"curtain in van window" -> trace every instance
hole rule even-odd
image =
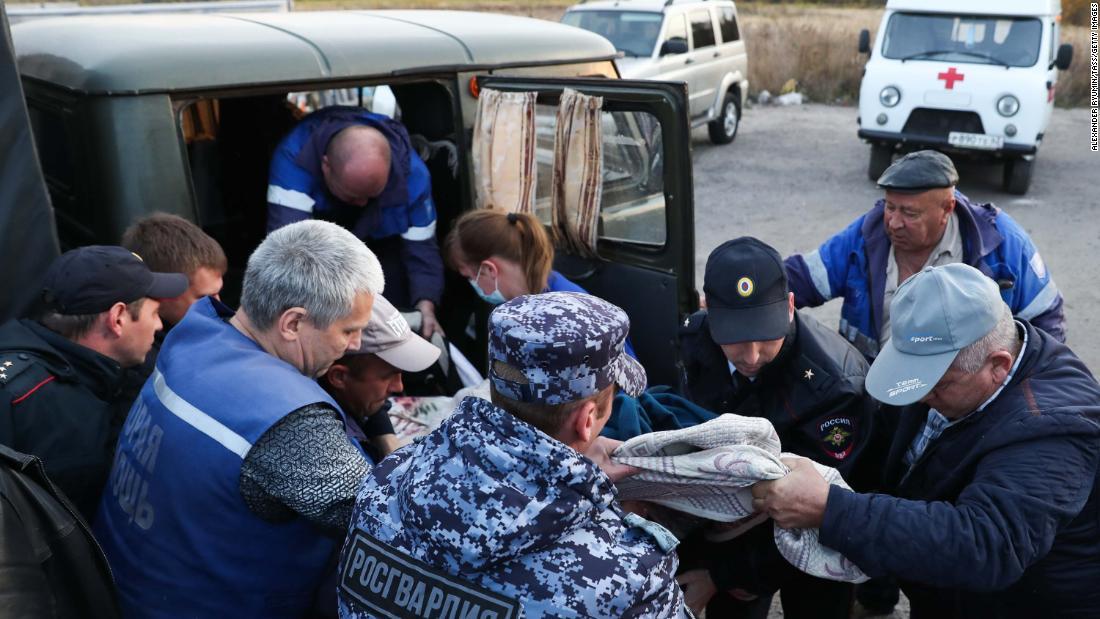
[[[552,191],[552,222],[558,242],[566,250],[581,256],[596,257],[600,203],[602,195],[603,173],[602,97],[588,96],[571,89],[564,89],[557,112]]]
[[[475,119],[472,148],[477,204],[478,208],[494,208],[512,212],[533,213],[537,178],[536,153],[536,92],[504,92],[484,88],[480,93],[477,114]]]

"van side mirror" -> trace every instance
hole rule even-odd
[[[862,29],[859,34],[858,45],[858,52],[864,54],[871,54],[870,39],[870,34],[868,29]]]
[[[1055,67],[1062,71],[1067,70],[1071,64],[1073,56],[1073,46],[1070,44],[1062,44],[1058,49],[1053,65]]]
[[[684,38],[675,37],[667,40],[662,44],[659,55],[661,56],[677,54],[683,54],[689,52],[688,43]]]

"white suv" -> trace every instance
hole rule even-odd
[[[745,44],[742,39],[735,4],[729,0],[688,0],[681,2],[670,0],[598,0],[573,6],[565,13],[561,22],[602,34],[624,55],[616,61],[623,78],[683,81],[688,85],[692,126],[707,124],[710,137],[715,144],[729,143],[735,139],[748,86],[748,61]]]

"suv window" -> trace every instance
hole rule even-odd
[[[712,19],[709,10],[705,10],[692,11],[690,15],[693,41],[693,49],[699,49],[715,45],[715,37]]]
[[[688,42],[688,31],[686,23],[685,16],[681,14],[670,17],[668,22],[665,39],[666,41],[678,39],[683,40],[686,45]]]
[[[657,246],[664,246],[667,237],[663,182],[664,174],[663,140],[659,121],[649,113],[633,111],[604,111],[601,118],[603,165],[602,196],[598,235],[600,239]],[[537,158],[536,214],[546,224],[551,224],[551,182],[553,177],[554,141],[556,130],[557,106],[538,103],[536,107]]]
[[[663,18],[662,14],[654,12],[630,11],[586,11],[568,11],[562,18],[563,23],[594,32],[607,38],[617,50],[630,57],[647,57],[652,55]]]
[[[721,9],[719,15],[719,20],[722,42],[726,43],[740,40],[740,36],[739,29],[733,8],[727,7]]]

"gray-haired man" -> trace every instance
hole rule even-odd
[[[1100,450],[1100,387],[1082,362],[1053,336],[1013,317],[996,284],[971,266],[953,264],[925,269],[899,286],[891,311],[892,336],[873,364],[865,384],[870,395],[894,407],[898,428],[883,468],[885,485],[896,498],[829,488],[813,468],[795,460],[790,476],[753,487],[759,506],[785,528],[820,527],[820,542],[844,554],[871,576],[895,575],[912,603],[913,617],[1100,617]]]
[[[345,432],[337,404],[314,380],[347,351],[357,349],[375,298],[383,289],[383,278],[377,258],[351,233],[332,223],[308,220],[273,231],[248,259],[240,308],[236,313],[209,296],[196,303],[165,341],[154,371],[124,426],[95,528],[115,574],[125,615],[149,617],[301,617],[307,612],[349,518],[355,493],[370,465]]]
[[[491,401],[467,397],[437,431],[383,461],[364,483],[341,558],[339,595],[342,618],[471,616],[484,617],[678,617],[683,611],[682,594],[674,579],[676,539],[658,525],[624,513],[615,499],[613,480],[629,473],[624,466],[610,464],[607,453],[617,443],[598,436],[609,416],[615,387],[635,396],[645,388],[645,371],[623,351],[630,320],[620,308],[594,297],[571,292],[522,296],[499,306],[489,317]]]

